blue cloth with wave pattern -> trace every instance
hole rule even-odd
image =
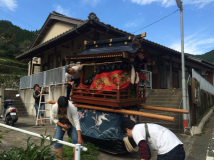
[[[79,119],[80,121],[81,131],[82,135],[83,135],[91,137],[98,139],[109,140],[117,140],[122,139],[126,136],[121,132],[120,127],[120,123],[125,119],[130,119],[136,122],[137,123],[139,123],[139,118],[140,117],[131,115],[114,113],[110,112],[99,111],[97,110],[93,110],[78,108]],[[138,111],[139,109],[138,107],[134,106],[130,107],[127,107],[124,109]]]

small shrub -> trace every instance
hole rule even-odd
[[[57,141],[52,141],[52,138],[49,136],[51,140],[49,145],[46,146],[44,145],[45,139],[43,135],[41,135],[42,137],[41,141],[40,146],[38,146],[35,144],[30,142],[31,137],[28,138],[27,143],[27,147],[25,150],[23,147],[17,148],[17,147],[12,149],[9,151],[0,151],[0,159],[3,160],[53,160],[58,158],[58,156],[56,156],[56,152],[54,155],[51,155],[51,146]]]
[[[86,160],[96,160],[98,155],[99,155],[99,151],[97,150],[100,148],[93,146],[95,145],[88,142],[87,142],[83,144],[85,145],[84,146],[88,148],[88,151],[81,151],[81,159]],[[73,148],[72,147],[64,146],[63,147],[63,157],[69,158],[73,158],[74,154],[73,152]],[[67,142],[72,143],[72,141],[70,137],[67,141]]]

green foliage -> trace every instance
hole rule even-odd
[[[136,98],[136,95],[135,90],[130,90],[130,98]]]
[[[32,42],[36,36],[38,32],[36,29],[36,31],[32,31],[24,30],[19,27],[14,25],[10,22],[9,21],[1,20],[0,23],[0,55],[1,57],[4,56],[14,59],[15,57],[15,56],[19,55],[27,50],[30,46]]]
[[[31,41],[29,40],[24,40],[24,41],[20,43],[19,47],[22,53],[23,52],[24,52],[28,50],[31,44]]]
[[[1,75],[0,76],[0,87],[7,88],[12,88],[17,89],[19,88],[20,80],[20,78],[23,76],[17,75],[11,75],[7,74],[3,74]]]
[[[20,27],[13,25],[10,21],[2,20],[0,22],[0,30],[3,30],[5,34],[5,36],[10,37],[12,36],[10,35],[14,35],[15,39],[15,41],[14,41],[16,45],[18,45],[24,41],[24,40],[28,40],[32,42],[36,36],[37,32],[38,33],[37,29],[36,31],[30,31],[23,29],[20,28]]]
[[[53,160],[59,158],[55,155],[57,154],[51,155],[51,146],[57,141],[53,141],[51,137],[49,136],[51,140],[49,145],[46,146],[44,145],[45,139],[43,135],[41,135],[42,137],[40,146],[38,146],[35,144],[30,142],[31,137],[28,138],[27,143],[27,147],[25,150],[23,147],[11,149],[10,151],[0,151],[0,159],[3,160]]]
[[[94,144],[92,144],[88,142],[83,145],[88,148],[88,151],[84,152],[86,151],[81,151],[81,159],[86,160],[96,160],[98,155],[99,155],[99,151],[98,150],[99,148],[94,146]],[[63,147],[63,157],[72,158],[73,158],[74,154],[73,152],[73,148],[72,147],[64,146]],[[67,141],[67,142],[72,143],[72,141],[70,137]]]
[[[24,68],[15,67],[7,65],[1,65],[0,63],[0,70],[2,74],[16,74],[23,75],[27,75],[28,70]]]
[[[199,58],[211,63],[214,64],[214,50],[211,50],[211,51],[201,55],[197,55],[187,54],[187,55]]]
[[[0,60],[0,66],[1,64],[4,65],[8,65],[13,67],[17,67],[27,69],[28,68],[28,64],[27,63],[23,63],[17,60],[15,60],[7,58],[1,57]]]

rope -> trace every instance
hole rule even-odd
[[[123,140],[125,144],[127,151],[131,153],[136,152],[138,152],[139,148],[137,145],[134,149],[133,147],[129,141],[128,137],[124,137]]]

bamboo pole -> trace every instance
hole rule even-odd
[[[141,116],[145,117],[158,119],[163,120],[174,122],[174,117],[160,115],[148,113],[137,111],[128,110],[122,109],[114,109],[101,107],[93,106],[86,105],[80,104],[74,104],[76,107],[81,108],[96,110],[98,110],[110,112],[119,113],[133,115],[137,116]]]
[[[145,106],[141,105],[141,108],[144,109],[156,110],[163,111],[173,112],[182,113],[189,114],[189,111],[188,110],[178,109],[171,108],[161,107],[147,106]]]

